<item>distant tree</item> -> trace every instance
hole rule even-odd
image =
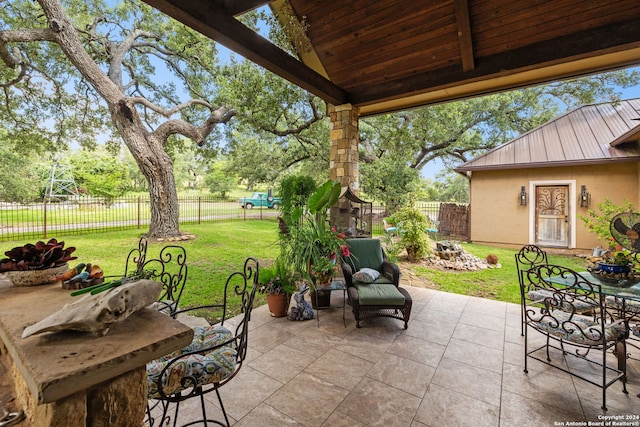
[[[95,146],[97,135],[112,132],[111,142],[115,144],[115,137],[121,138],[135,159],[149,186],[151,218],[148,236],[153,237],[179,235],[179,208],[172,160],[167,151],[172,143],[171,135],[180,135],[202,145],[210,144],[217,124],[227,122],[235,112],[215,102],[211,97],[216,93],[212,77],[217,70],[215,45],[213,41],[180,24],[141,2],[124,1],[116,3],[99,0],[4,0],[0,15],[0,60],[4,65],[0,70],[0,85],[4,90],[0,112],[0,119],[7,128],[15,141],[26,146],[44,146],[55,153],[72,141],[88,146]],[[166,71],[166,78],[160,78],[160,69]]]
[[[228,195],[227,193],[231,191],[236,185],[237,179],[234,175],[230,174],[226,171],[226,162],[215,162],[209,169],[204,178],[205,184],[212,194],[219,194],[223,200],[227,199]]]
[[[362,144],[361,159],[366,162],[381,158],[387,153],[397,156],[402,152],[412,168],[419,169],[438,158],[448,166],[456,165],[507,141],[546,122],[560,113],[586,103],[619,99],[615,87],[626,87],[640,82],[640,73],[617,71],[587,78],[561,82],[460,101],[413,109],[392,114],[388,114],[362,119]]]
[[[109,153],[104,151],[83,151],[74,154],[71,158],[71,164],[73,171],[74,179],[77,186],[84,189],[91,195],[97,197],[103,197],[109,200],[114,199],[123,195],[130,189],[130,184],[129,169],[123,166],[118,158]]]
[[[445,171],[437,175],[437,179],[435,181],[429,180],[423,183],[425,192],[429,196],[429,200],[434,201],[457,203],[469,203],[469,182],[467,178],[459,174]]]
[[[259,183],[273,183],[286,173],[301,173],[312,176],[320,182],[326,180],[329,174],[329,125],[325,102],[296,86],[248,61],[239,61],[233,55],[231,61],[217,77],[218,91],[220,102],[233,105],[237,113],[227,132],[228,142],[225,153],[229,160],[229,168],[250,185]],[[271,16],[256,12],[254,19],[262,21],[269,32],[268,37],[281,48],[295,55],[278,22]]]
[[[2,160],[2,167],[0,167],[0,201],[9,202],[32,202],[40,198],[41,192],[41,187],[44,187],[44,183],[34,160],[38,158],[37,153],[20,153],[16,151],[14,146],[7,141],[5,131],[0,130],[0,157]]]
[[[419,172],[415,169],[410,167],[406,160],[398,159],[385,158],[370,162],[363,162],[360,166],[361,178],[360,180],[361,186],[368,196],[374,199],[382,201],[386,208],[388,214],[392,214],[402,207],[407,205],[412,199],[417,198],[416,192],[420,186],[420,181]]]

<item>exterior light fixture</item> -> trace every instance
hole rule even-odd
[[[526,206],[528,201],[528,196],[525,189],[525,186],[522,186],[519,195],[518,194],[519,205],[524,206]]]
[[[580,202],[580,207],[589,207],[591,201],[591,197],[590,193],[588,193],[586,189],[586,185],[581,185],[581,189],[579,198]]]

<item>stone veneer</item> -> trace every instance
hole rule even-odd
[[[339,181],[343,187],[350,187],[353,192],[357,193],[359,189],[358,154],[359,134],[358,119],[359,121],[359,112],[358,108],[349,104],[345,104],[338,106],[329,105],[328,109],[330,118],[330,178]]]

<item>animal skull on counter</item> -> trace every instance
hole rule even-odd
[[[24,329],[22,338],[26,338],[32,335],[50,331],[72,330],[89,332],[96,336],[105,335],[112,324],[123,321],[136,311],[151,304],[158,298],[162,288],[162,283],[147,279],[131,282],[110,289],[104,292],[93,295],[88,294],[69,304],[66,304],[63,308],[35,324]]]

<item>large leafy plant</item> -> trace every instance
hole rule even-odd
[[[315,190],[308,198],[305,208],[294,212],[289,223],[290,234],[287,240],[283,242],[283,250],[296,271],[304,277],[311,279],[310,275],[321,271],[315,271],[314,267],[323,266],[322,271],[326,271],[327,258],[333,262],[344,247],[344,236],[331,229],[328,219],[328,210],[337,203],[341,192],[340,182],[328,180]]]

